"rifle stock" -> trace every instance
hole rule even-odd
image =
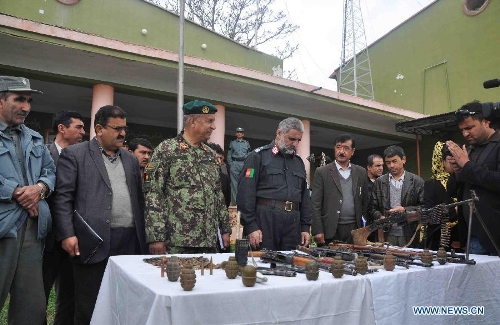
[[[378,230],[378,242],[384,242],[385,238],[383,230],[384,227],[392,225],[393,223],[397,223],[405,221],[410,223],[416,221],[421,221],[421,214],[419,210],[412,211],[403,213],[394,213],[387,217],[382,219],[377,220],[370,225],[360,228],[352,230],[351,232],[353,239],[354,244],[357,245],[363,246],[367,244],[367,238],[373,231]]]

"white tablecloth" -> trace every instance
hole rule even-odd
[[[159,269],[142,261],[150,256],[117,256],[110,258],[103,279],[91,324],[103,325],[114,324],[339,324],[494,324],[500,324],[500,257],[472,256],[478,263],[474,266],[458,264],[435,265],[431,269],[413,266],[408,270],[399,267],[393,272],[382,271],[364,276],[344,276],[340,279],[334,279],[330,273],[321,272],[318,281],[308,281],[302,273],[292,278],[268,276],[269,282],[249,288],[244,287],[239,276],[234,281],[227,278],[223,270],[214,270],[212,277],[207,270],[203,277],[197,269],[196,285],[192,291],[183,291],[179,282],[169,282],[166,277],[161,279]],[[450,306],[454,305],[484,306],[485,316],[414,316],[412,306]],[[214,264],[226,260],[232,254],[213,254]]]
[[[321,272],[318,281],[308,281],[302,273],[294,277],[268,276],[269,282],[249,287],[243,286],[240,276],[233,280],[226,278],[224,270],[215,270],[211,277],[206,269],[204,277],[197,269],[196,285],[192,291],[183,291],[179,282],[170,282],[165,278],[160,278],[160,269],[143,262],[143,258],[152,256],[118,256],[110,257],[103,279],[91,324],[105,325],[112,324],[251,324],[374,324],[374,318],[371,290],[366,276],[345,276],[340,279],[334,279],[330,273]],[[227,259],[232,254],[214,254],[214,263],[218,263]]]
[[[500,324],[500,258],[491,256],[470,255],[478,263],[475,265],[453,264],[438,265],[436,261],[431,269],[413,266],[406,270],[397,266],[394,272],[383,271],[369,276],[373,296],[376,324],[381,325],[392,324],[396,325],[405,324],[437,324],[441,325],[448,324]],[[455,315],[417,316],[413,314],[413,306],[484,306],[484,316],[470,315]]]

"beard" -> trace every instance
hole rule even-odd
[[[285,144],[284,139],[285,138],[281,137],[277,144],[278,147],[283,154],[294,155],[296,150],[295,149],[294,147],[290,146],[287,147]]]

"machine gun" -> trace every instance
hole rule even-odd
[[[372,266],[369,270],[376,270],[376,267],[382,266],[386,251],[385,249],[373,249],[368,246],[362,246],[355,249],[340,246],[333,248],[318,247],[316,248],[308,248],[298,245],[297,250],[313,256],[323,256],[332,257],[339,256],[348,264],[353,264],[358,255],[363,255]],[[411,265],[426,267],[431,267],[432,264],[420,262],[418,255],[413,255],[411,251],[391,251],[396,259],[396,265],[407,268]]]
[[[424,225],[433,224],[441,224],[444,216],[448,214],[448,206],[444,205],[438,205],[428,209],[419,209],[407,212],[400,212],[394,213],[384,218],[379,219],[367,226],[352,230],[351,232],[354,244],[363,246],[367,244],[367,237],[374,231],[380,229],[389,229],[392,224],[418,221]]]

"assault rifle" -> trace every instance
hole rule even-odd
[[[371,261],[372,267],[368,270],[374,269],[378,266],[382,266],[385,255],[385,249],[377,250],[373,250],[368,246],[362,246],[362,249],[353,249],[344,247],[328,248],[322,247],[312,248],[308,248],[298,245],[297,250],[316,257],[325,256],[332,257],[339,256],[348,264],[354,263],[354,261],[358,255],[362,255],[367,259],[370,264]],[[409,268],[409,265],[413,265],[425,267],[431,267],[432,264],[423,263],[419,261],[418,256],[413,256],[410,251],[393,252],[396,259],[396,265]]]
[[[307,254],[308,257],[315,260],[319,263],[327,263],[329,268],[334,258],[338,256],[344,261],[344,274],[351,274],[346,272],[347,269],[350,272],[355,271],[355,261],[358,256],[358,252],[352,252],[345,250],[340,249],[336,250],[330,248],[322,247],[318,247],[310,248],[303,246],[298,245],[296,249],[301,252]],[[377,267],[381,267],[383,263],[376,259],[371,259],[370,256],[363,254],[364,256],[368,258],[369,265],[367,273],[372,273],[377,272]],[[383,255],[382,258],[383,261]]]
[[[277,263],[292,266],[295,271],[299,273],[305,273],[305,267],[310,260],[314,260],[318,263],[319,269],[327,272],[331,272],[331,264],[334,258],[315,258],[311,256],[306,256],[302,254],[286,253],[278,252],[276,251],[264,250],[259,252],[254,252],[254,256],[260,257],[263,262],[271,263],[271,265]],[[344,274],[353,276],[358,275],[353,265],[344,264]]]
[[[376,220],[370,225],[360,228],[352,230],[351,233],[353,237],[353,241],[355,245],[366,245],[368,236],[374,231],[380,229],[389,229],[392,224],[398,224],[398,223],[419,221],[421,223],[426,225],[441,224],[444,215],[448,213],[447,206],[443,205],[438,205],[428,209],[419,209],[407,212],[397,212],[383,218]],[[379,231],[379,237],[383,234]],[[384,240],[379,238],[379,242]]]
[[[330,244],[330,248],[334,250],[348,250],[352,252],[357,252],[367,254],[375,254],[384,255],[391,252],[396,258],[396,260],[400,259],[408,261],[408,265],[431,266],[427,264],[418,262],[421,258],[422,252],[418,251],[399,249],[395,248],[383,247],[359,245],[342,243],[335,242]],[[467,259],[466,255],[460,254],[456,254],[454,250],[451,250],[451,252],[447,252],[445,263],[456,263],[474,265],[477,263],[473,260]],[[445,264],[436,257],[437,252],[432,251],[433,259],[441,264]]]

